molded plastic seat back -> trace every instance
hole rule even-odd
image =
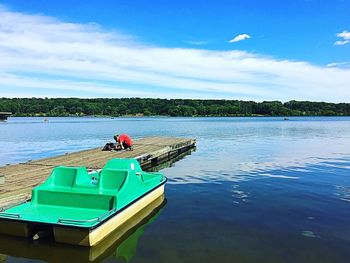
[[[80,167],[77,172],[74,184],[74,187],[94,187],[96,186],[91,183],[91,176],[89,176],[89,175],[86,168],[84,167]]]
[[[76,175],[78,171],[79,168],[75,167],[70,167],[58,166],[60,167],[55,167],[50,177],[51,181],[51,185],[63,187],[72,187],[75,181]]]
[[[107,168],[108,169],[103,169],[100,174],[99,181],[99,188],[103,190],[114,190],[118,191],[121,187],[126,179],[127,175],[128,175],[128,171],[122,170],[109,169]]]
[[[139,163],[136,159],[124,159],[120,158],[118,159],[112,159],[108,161],[104,167],[104,169],[108,168],[110,169],[125,170],[129,170],[137,172],[142,172],[142,170]]]

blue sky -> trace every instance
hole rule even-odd
[[[127,97],[214,98],[268,100],[297,100],[350,101],[350,0],[339,0],[251,1],[247,0],[235,1],[221,0],[211,1],[77,1],[11,0],[0,2],[0,16],[7,18],[0,20],[0,66],[0,87],[4,96],[93,97]],[[239,41],[231,41],[236,37]]]

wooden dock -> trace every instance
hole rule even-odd
[[[54,157],[48,158],[17,164],[0,167],[1,182],[0,187],[0,208],[10,204],[23,201],[30,198],[32,188],[44,182],[50,174],[53,168],[60,165],[67,166],[84,166],[90,169],[101,169],[107,161],[113,158],[136,158],[140,163],[143,169],[156,165],[173,158],[185,152],[194,147],[196,142],[195,139],[166,137],[150,137],[134,141],[134,151],[119,151],[115,152],[105,151],[101,151],[102,147],[93,149],[70,153]]]

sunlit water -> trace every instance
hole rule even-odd
[[[316,262],[350,262],[350,118],[290,118],[289,122],[280,118],[118,118],[114,119],[92,118],[50,118],[48,123],[42,118],[11,118],[6,122],[0,124],[0,164],[16,163],[103,145],[112,139],[114,133],[127,132],[135,138],[157,135],[197,137],[197,149],[172,167],[161,170],[169,179],[166,189],[167,203],[156,216],[129,237],[138,239],[127,248],[133,251],[131,256],[121,258],[116,247],[103,257],[105,262],[122,262],[128,260],[132,262]],[[0,256],[8,262],[23,262],[29,258],[34,261],[39,257],[19,252]],[[54,245],[47,245],[42,251],[54,251]]]

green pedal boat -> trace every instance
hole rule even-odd
[[[152,202],[164,194],[164,186],[167,178],[159,173],[144,173],[136,159],[111,159],[101,171],[88,172],[85,167],[67,167],[61,166],[54,168],[49,178],[41,185],[32,190],[32,199],[24,203],[0,211],[0,233],[5,234],[26,237],[32,237],[37,233],[44,231],[52,231],[56,241],[85,246],[93,246],[99,243],[110,233],[118,228]]]

